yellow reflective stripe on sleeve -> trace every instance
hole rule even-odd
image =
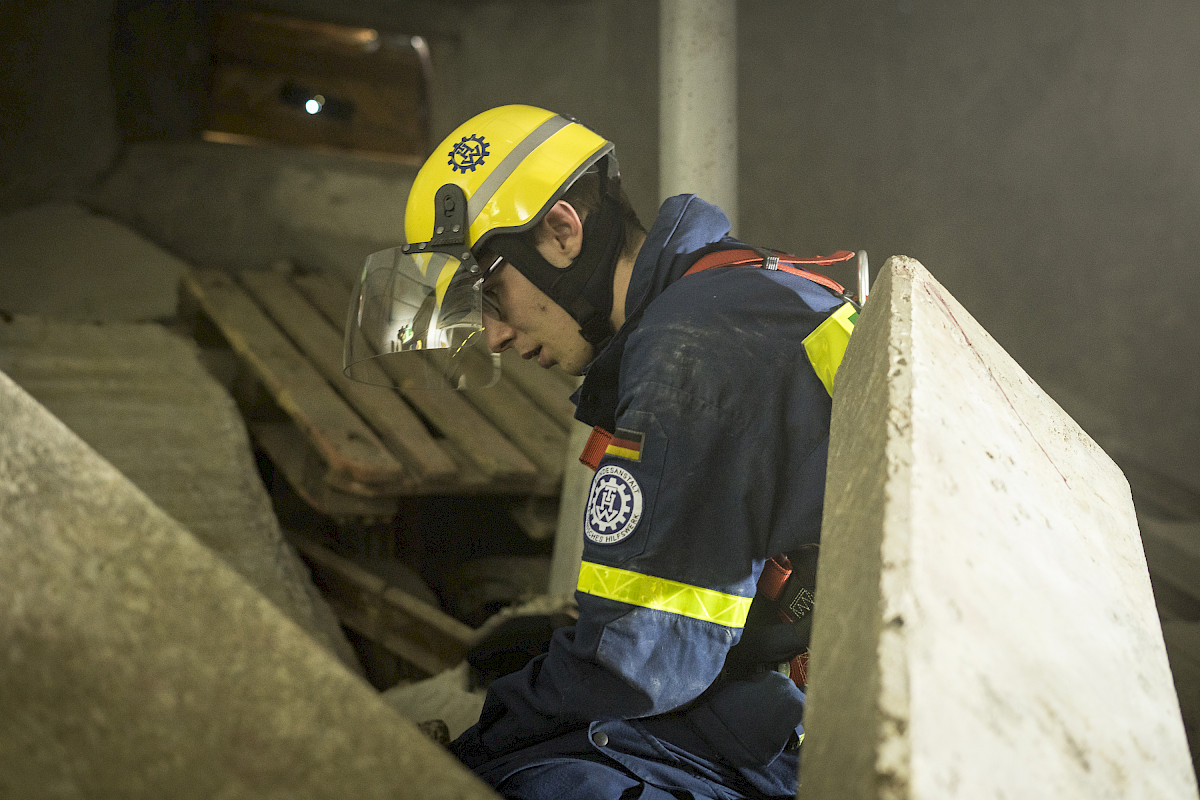
[[[814,370],[832,397],[834,388],[834,382],[837,370],[843,358],[858,315],[853,305],[849,303],[845,303],[826,319],[810,334],[802,341]]]
[[[581,592],[641,607],[664,611],[730,627],[743,627],[752,599],[625,570],[584,561],[581,566],[578,588]]]

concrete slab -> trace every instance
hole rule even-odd
[[[150,497],[152,501],[182,525],[350,668],[358,669],[357,660],[333,614],[311,581],[308,571],[283,536],[258,473],[241,416],[229,395],[203,368],[194,344],[153,323],[82,324],[19,316],[0,323],[0,371],[5,372]]]
[[[129,147],[121,163],[88,196],[86,202],[127,223],[197,266],[257,270],[281,260],[339,276],[345,284],[351,286],[368,254],[403,242],[403,212],[416,167],[349,154],[264,146],[253,147],[197,141],[142,142]]]
[[[897,256],[886,263],[860,319],[839,374],[834,407],[808,713],[800,798],[1197,798],[1197,790],[1127,482],[1111,460],[1025,373],[917,261]]]
[[[118,222],[94,214],[75,203],[53,202],[0,216],[0,312],[48,315],[70,320],[131,321],[159,319],[174,316],[177,284],[187,265]]]
[[[385,704],[371,687],[348,671],[109,464],[7,377],[0,374],[0,603],[0,744],[0,797],[69,798],[483,798],[495,795]]]

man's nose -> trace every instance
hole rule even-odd
[[[499,353],[511,347],[515,339],[516,332],[512,327],[501,321],[484,314],[484,331],[487,338],[487,342],[490,352]]]

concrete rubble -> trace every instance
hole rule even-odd
[[[183,261],[158,247],[124,225],[71,202],[55,201],[0,216],[0,312],[46,315],[64,319],[107,321],[133,321],[165,318],[174,315],[178,281],[188,266]]]
[[[1197,788],[1128,485],[1113,462],[1025,373],[917,261],[898,256],[885,263],[840,369],[835,401],[807,724],[800,798],[949,798],[954,797],[1197,798]]]
[[[349,671],[111,465],[6,376],[0,375],[0,547],[6,555],[0,562],[0,705],[0,796],[26,798],[347,798],[481,798],[495,795],[387,706],[370,686]]]
[[[195,265],[254,270],[280,260],[339,276],[350,285],[368,253],[403,243],[403,209],[416,169],[410,165],[372,160],[351,154],[307,151],[280,147],[247,147],[207,142],[144,142],[131,145],[118,165],[86,198],[90,205],[130,225]]]
[[[31,317],[17,317],[0,323],[0,368],[112,464],[152,500],[348,666],[357,670],[357,660],[331,611],[310,580],[307,569],[285,541],[256,467],[242,418],[226,391],[206,372],[194,344],[155,324],[70,322]]]

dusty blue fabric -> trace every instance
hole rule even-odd
[[[679,279],[706,248],[715,243],[732,244],[725,214],[694,196],[679,196],[665,202],[635,263],[626,303],[627,322],[590,366],[576,398],[578,418],[589,424],[631,431],[642,440],[637,459],[605,455],[595,478],[585,521],[584,561],[750,598],[766,558],[819,540],[831,399],[808,362],[801,342],[842,300],[802,277],[759,269],[719,267]],[[547,653],[491,685],[480,721],[452,745],[457,755],[493,785],[533,798],[537,782],[554,783],[557,769],[580,784],[606,786],[581,796],[622,797],[628,776],[676,795],[720,798],[794,795],[797,755],[787,748],[801,730],[804,694],[777,672],[733,675],[722,668],[742,629],[577,592],[580,613],[577,625],[557,631]],[[599,729],[608,739],[599,749],[588,735]]]

